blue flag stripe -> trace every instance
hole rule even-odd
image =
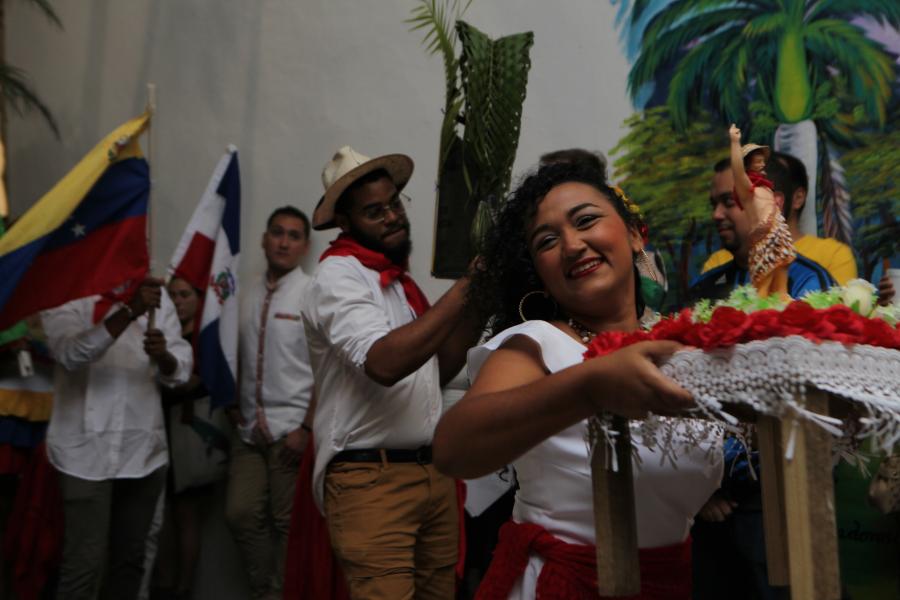
[[[235,378],[222,351],[219,333],[219,319],[211,323],[200,332],[200,338],[198,348],[199,353],[202,358],[199,365],[199,373],[210,394],[211,408],[216,408],[228,405],[237,400]]]
[[[81,202],[69,218],[58,228],[46,236],[44,250],[51,250],[78,240],[99,227],[131,217],[146,213],[149,194],[149,168],[145,159],[131,158],[111,165]]]
[[[217,189],[217,193],[225,199],[225,209],[223,215],[222,225],[228,239],[230,252],[233,256],[239,252],[240,224],[240,180],[237,153],[233,153],[227,169]]]

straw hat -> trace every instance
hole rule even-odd
[[[766,145],[759,145],[750,143],[745,145],[741,147],[742,158],[745,158],[755,151],[760,150],[762,151],[765,159],[767,162],[769,160],[771,153],[770,147]]]
[[[337,226],[334,220],[334,210],[337,201],[345,190],[356,180],[374,171],[381,169],[386,171],[399,191],[403,189],[409,180],[414,168],[414,163],[410,157],[402,154],[390,154],[374,158],[370,158],[355,151],[349,146],[344,146],[338,150],[324,168],[322,174],[322,181],[326,191],[315,208],[312,226],[314,230],[323,230],[333,228]]]

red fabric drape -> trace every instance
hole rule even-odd
[[[326,522],[318,510],[313,499],[312,482],[315,455],[313,438],[310,434],[308,444],[303,454],[296,485],[287,549],[283,599],[288,600],[350,600],[344,576],[332,550]]]
[[[19,484],[3,542],[4,559],[13,561],[13,588],[19,600],[38,600],[50,573],[59,567],[61,560],[63,532],[63,518],[62,499],[56,470],[51,466],[47,458],[45,444],[41,443],[32,453],[30,462]]]
[[[555,537],[540,526],[529,523],[517,523],[510,521],[501,528],[497,547],[490,567],[477,592],[476,600],[505,600],[515,584],[525,571],[532,552],[541,556],[545,561],[537,582],[536,597],[542,600],[599,600],[594,546],[567,543]],[[664,547],[639,550],[640,558],[641,593],[627,598],[633,600],[690,600],[692,588],[690,538],[683,543]]]

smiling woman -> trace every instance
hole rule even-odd
[[[665,413],[691,405],[691,396],[659,371],[656,363],[681,348],[678,344],[645,343],[584,363],[585,344],[600,331],[636,331],[639,327],[639,282],[635,264],[642,248],[641,219],[621,192],[607,184],[603,173],[581,165],[551,164],[526,178],[504,207],[485,245],[482,268],[473,279],[470,299],[492,317],[493,339],[469,353],[470,391],[439,422],[433,445],[435,463],[448,474],[471,479],[512,463],[519,483],[512,521],[503,527],[494,560],[476,597],[532,599],[553,588],[556,597],[592,597],[596,594],[595,541],[590,463],[586,442],[588,417],[601,410],[639,419],[651,411]],[[638,446],[643,465],[634,482],[641,563],[641,599],[687,600],[691,596],[689,529],[692,518],[716,488],[721,470],[709,467],[705,449],[695,447],[671,464],[662,465],[649,448]],[[521,301],[536,292],[548,302]]]

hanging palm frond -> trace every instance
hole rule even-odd
[[[821,139],[824,149],[820,154],[822,164],[820,169],[821,177],[820,185],[824,233],[826,237],[834,238],[849,245],[852,240],[853,222],[850,204],[850,195],[843,168],[840,162],[838,152],[826,141]]]
[[[442,53],[445,74],[445,107],[441,127],[439,161],[437,173],[437,203],[433,275],[440,277],[457,277],[463,274],[484,233],[491,223],[491,215],[508,190],[519,139],[522,110],[530,65],[529,50],[533,43],[533,33],[527,32],[494,40],[459,19],[472,0],[420,0],[407,21],[413,31],[425,30],[423,43],[430,54]],[[457,41],[462,47],[458,58],[456,51]]]
[[[508,190],[519,139],[523,104],[525,99],[530,61],[529,52],[535,38],[531,32],[520,33],[493,40],[469,24],[459,20],[456,27],[463,47],[460,62],[461,79],[465,98],[465,130],[463,139],[470,168],[468,174],[475,198],[480,201],[492,196],[503,197]]]
[[[50,110],[40,99],[27,82],[24,71],[7,64],[0,64],[0,86],[4,100],[10,104],[18,114],[23,115],[31,110],[37,110],[43,117],[58,139],[60,135],[58,125]]]
[[[454,24],[468,8],[472,0],[447,0],[443,3],[436,0],[421,0],[420,4],[412,9],[412,16],[405,21],[412,25],[411,31],[424,30],[425,35],[422,41],[429,54],[441,53],[444,65],[445,77],[445,96],[444,117],[442,123],[440,140],[439,177],[443,166],[446,162],[457,137],[456,130],[463,102],[460,96],[458,70],[459,64],[456,56],[457,36]]]

